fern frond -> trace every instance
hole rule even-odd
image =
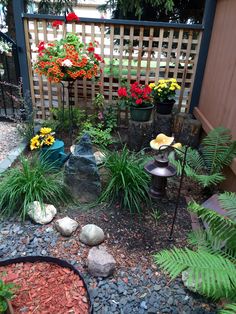
[[[195,290],[202,294],[215,299],[218,299],[222,297],[231,298],[236,292],[236,269],[234,264],[229,260],[219,255],[213,255],[205,251],[200,250],[196,252],[190,250],[186,248],[184,249],[179,249],[175,248],[169,251],[165,250],[155,255],[155,260],[158,265],[166,271],[168,272],[172,279],[177,277],[182,271],[187,270],[188,274],[188,284],[194,287]]]
[[[203,145],[202,154],[206,165],[208,169],[210,174],[220,171],[224,165],[228,165],[231,161],[236,155],[236,147],[235,143],[231,139],[230,130],[223,127],[218,127],[209,132],[207,136],[202,140],[202,147]]]
[[[211,231],[212,235],[221,240],[226,241],[228,247],[234,249],[236,249],[236,222],[230,219],[231,218],[226,218],[212,210],[204,207],[200,205],[195,202],[190,202],[188,205],[188,209],[192,212],[196,214],[200,218],[208,224]]]
[[[220,194],[218,197],[219,201],[221,205],[227,212],[227,214],[225,214],[231,218],[231,219],[236,220],[236,194],[231,192],[227,192]]]
[[[224,309],[220,310],[219,313],[220,314],[235,314],[236,312],[236,303],[231,303],[233,304],[229,304],[225,305]]]
[[[199,249],[206,251],[211,254],[216,255],[220,255],[228,259],[236,265],[236,249],[234,249],[228,248],[224,241],[213,236],[210,230],[205,230],[199,229],[201,230],[192,231],[188,236],[188,242],[193,245]]]

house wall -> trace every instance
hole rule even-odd
[[[204,130],[207,132],[211,129],[218,126],[223,126],[231,130],[233,138],[236,140],[236,23],[236,0],[218,0],[216,10],[211,39],[204,75],[198,108],[195,108],[195,116],[202,122]],[[231,170],[235,175],[230,174],[230,183],[227,184],[227,188],[236,191],[236,161],[235,159],[231,166]]]

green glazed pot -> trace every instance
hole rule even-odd
[[[149,121],[152,111],[154,107],[154,105],[150,104],[150,106],[144,107],[139,108],[139,107],[130,106],[130,116],[132,121],[142,122],[146,122]]]
[[[44,147],[40,150],[40,159],[43,161],[50,162],[48,163],[53,163],[55,166],[60,167],[64,164],[69,157],[69,154],[65,154],[64,149],[64,142],[60,140],[55,140],[55,141],[52,146]]]

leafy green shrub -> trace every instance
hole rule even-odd
[[[54,118],[48,122],[46,121],[44,126],[49,126],[53,129],[59,131],[68,131],[71,124],[75,128],[79,129],[80,128],[82,123],[85,118],[85,112],[82,110],[78,108],[72,108],[72,112],[71,117],[72,117],[72,121],[70,121],[70,113],[68,108],[57,108],[50,109]],[[46,124],[51,123],[51,125],[46,125]]]
[[[16,288],[15,284],[11,283],[6,283],[2,280],[0,278],[0,313],[5,313],[8,307],[7,300],[9,300],[9,301],[13,298]]]
[[[229,165],[234,157],[236,156],[236,141],[232,140],[229,130],[223,127],[219,127],[214,129],[202,140],[199,151],[195,149],[189,148],[187,154],[185,170],[186,175],[204,187],[209,187],[215,185],[224,180],[222,172],[223,167]],[[170,160],[177,168],[178,175],[180,174],[182,165],[183,158],[183,154],[177,151],[178,159],[177,161],[174,158],[172,154]],[[183,146],[183,151],[185,149]]]
[[[107,185],[101,195],[100,201],[104,201],[112,203],[116,201],[120,203],[122,208],[126,208],[130,210],[130,212],[136,212],[140,213],[142,209],[142,203],[149,204],[150,200],[148,194],[148,185],[150,178],[148,174],[144,170],[144,165],[147,160],[145,157],[138,153],[133,153],[129,151],[125,146],[121,152],[113,151],[115,152],[107,152],[104,165],[108,172]]]
[[[104,129],[103,128],[103,124],[99,123],[95,126],[91,125],[93,124],[89,122],[85,122],[83,125],[83,128],[78,138],[79,140],[84,133],[90,134],[89,135],[91,138],[92,143],[101,146],[106,147],[111,144],[113,143],[113,141],[111,133],[112,130],[110,128]]]
[[[5,172],[1,175],[0,186],[0,214],[8,216],[15,214],[20,215],[23,220],[25,219],[30,203],[37,201],[41,203],[46,202],[53,203],[51,204],[56,205],[70,201],[70,196],[66,187],[63,183],[63,175],[62,171],[57,170],[52,163],[41,162],[36,155],[33,159],[27,159],[21,156],[20,162],[20,166],[11,169]]]
[[[189,203],[189,210],[196,214],[208,224],[210,230],[203,231],[199,234],[195,233],[195,237],[194,244],[197,244],[196,251],[186,249],[179,249],[175,248],[169,251],[165,250],[155,255],[156,262],[174,278],[184,271],[188,271],[188,277],[187,281],[189,285],[193,286],[195,290],[201,294],[214,299],[226,299],[231,302],[236,302],[236,221],[235,217],[236,211],[236,193],[225,193],[219,196],[219,201],[221,205],[227,212],[225,217],[220,215],[214,211],[204,207],[195,202]],[[230,304],[220,313],[234,313],[236,304]]]

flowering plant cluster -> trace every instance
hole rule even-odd
[[[12,47],[11,44],[8,43],[2,40],[0,40],[0,54],[7,53],[11,52],[12,51]]]
[[[80,20],[78,16],[73,12],[71,12],[67,14],[66,17],[66,21],[67,23],[74,22],[78,22]],[[56,20],[52,22],[52,27],[56,28],[57,30],[59,27],[59,26],[63,25],[63,21],[61,20]]]
[[[153,97],[155,102],[163,102],[163,103],[167,102],[167,103],[174,100],[176,91],[180,89],[180,86],[175,78],[170,78],[172,79],[161,79],[156,83],[150,83],[149,86],[151,88],[152,92],[153,93],[151,93]]]
[[[39,134],[36,135],[31,139],[30,144],[30,149],[33,150],[41,148],[45,146],[51,146],[55,141],[55,139],[53,135],[55,133],[53,133],[51,128],[47,128],[45,127],[40,129]]]
[[[51,43],[40,42],[37,49],[38,53],[37,59],[34,65],[35,72],[41,75],[45,75],[49,81],[58,83],[63,80],[82,78],[91,79],[100,75],[100,64],[105,61],[94,51],[98,44],[97,42],[90,42],[87,46],[82,42],[78,36],[72,33],[68,33],[65,38],[56,41]]]
[[[120,87],[118,90],[118,98],[119,96],[121,106],[126,105],[137,107],[146,107],[150,105],[151,97],[151,88],[147,85],[141,85],[138,81],[134,83],[127,87]]]

